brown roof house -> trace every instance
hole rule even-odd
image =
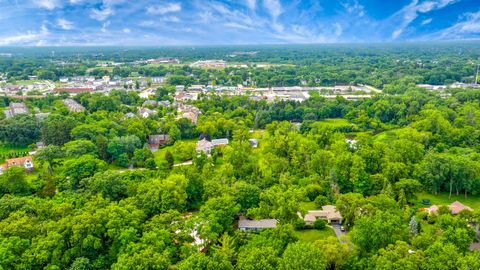
[[[148,142],[149,146],[152,151],[154,150],[158,150],[159,147],[163,145],[167,144],[170,139],[169,135],[163,134],[159,134],[161,135],[149,135]]]
[[[31,156],[25,156],[27,157],[23,157],[17,158],[7,159],[5,164],[0,165],[0,174],[3,174],[3,171],[8,169],[12,167],[13,166],[23,167],[25,170],[29,171],[33,170],[34,166],[33,161]]]
[[[332,224],[339,224],[342,222],[342,218],[341,214],[337,211],[336,207],[332,205],[324,205],[321,210],[309,210],[305,216],[303,218],[306,224],[310,225],[314,223],[316,219],[322,219]],[[297,214],[301,217],[300,213]]]

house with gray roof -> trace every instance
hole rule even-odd
[[[238,229],[243,232],[252,231],[260,231],[264,229],[273,228],[275,228],[277,224],[277,220],[275,219],[265,219],[255,220],[247,219],[246,217],[242,216],[241,216],[238,222]]]

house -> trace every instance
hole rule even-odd
[[[159,135],[149,135],[148,142],[149,145],[151,149],[155,150],[159,148],[159,146],[161,146],[167,144],[170,138],[169,139],[169,135],[161,134]]]
[[[341,224],[342,220],[342,216],[341,215],[337,210],[335,206],[331,205],[324,205],[321,210],[309,210],[305,216],[303,218],[306,224],[311,225],[318,219],[321,219],[326,221],[331,224]],[[300,217],[301,217],[301,213],[298,213]]]
[[[273,228],[275,228],[277,224],[277,220],[275,219],[270,219],[252,220],[248,219],[243,216],[241,216],[238,223],[238,229],[243,232],[250,231],[260,231],[264,229]]]
[[[459,214],[460,212],[465,210],[472,211],[473,211],[473,209],[463,204],[458,201],[456,201],[451,204],[447,206],[453,215]],[[437,213],[439,209],[439,206],[435,205],[433,205],[428,208],[424,208],[423,211],[425,211],[429,213],[429,215],[432,215]]]
[[[214,147],[220,146],[227,145],[229,144],[229,140],[227,138],[224,138],[220,139],[214,139],[210,142],[212,143]]]
[[[34,167],[33,161],[31,156],[25,156],[27,157],[23,157],[17,158],[7,159],[5,164],[0,165],[0,174],[3,174],[3,171],[8,169],[12,167],[13,166],[23,167],[25,170],[29,171],[33,169]]]
[[[138,108],[138,109],[137,113],[144,118],[148,118],[149,116],[154,115],[158,113],[156,110],[152,110],[147,108]]]
[[[81,112],[85,110],[85,108],[74,100],[72,99],[66,99],[62,101],[63,103],[67,108],[70,112]]]
[[[258,139],[252,138],[250,139],[249,140],[250,144],[252,148],[257,148],[259,143]]]
[[[200,111],[199,109],[195,107],[190,105],[186,105],[180,104],[180,105],[177,110],[178,112],[178,117],[176,118],[186,118],[190,120],[193,124],[196,124],[198,119],[199,113],[200,115]]]
[[[215,147],[213,143],[209,141],[205,138],[203,138],[203,139],[197,142],[196,147],[196,151],[197,153],[201,153],[210,154],[211,152],[214,148]]]
[[[158,102],[154,100],[147,100],[143,102],[142,106],[151,106],[156,107],[158,104]]]
[[[13,117],[17,115],[25,114],[29,114],[29,112],[27,106],[23,103],[21,103],[11,102],[9,106],[8,110],[5,111],[6,117]]]
[[[454,202],[448,206],[448,207],[452,213],[453,214],[455,215],[459,213],[464,210],[473,211],[473,209],[465,205],[464,205],[458,201],[456,201]]]

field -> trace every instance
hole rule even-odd
[[[449,193],[441,193],[436,195],[428,193],[417,193],[418,202],[415,204],[421,207],[426,207],[421,204],[421,201],[425,199],[430,200],[431,204],[442,205],[448,205],[455,201],[458,201],[476,210],[480,210],[480,196],[468,195],[466,199],[463,193],[457,196],[458,195],[452,194],[452,198],[448,199]]]
[[[325,239],[328,237],[336,237],[334,232],[332,228],[328,227],[327,227],[323,230],[310,229],[297,231],[295,232],[301,241],[308,242],[314,242],[317,240],[321,239]]]
[[[7,159],[12,157],[14,156],[10,156],[11,154],[18,153],[23,153],[27,152],[32,151],[32,149],[28,147],[20,146],[15,146],[7,144],[0,144],[0,163],[2,163]]]

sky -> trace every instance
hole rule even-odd
[[[461,40],[480,39],[480,0],[278,0],[143,0],[0,0],[0,46],[15,45],[44,46],[85,45],[144,45],[148,46],[185,45],[262,44],[358,43],[416,41]]]

